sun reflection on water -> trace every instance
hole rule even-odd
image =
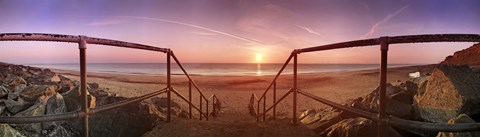
[[[262,74],[261,65],[259,62],[257,65],[257,69],[256,74],[257,76],[261,76]]]

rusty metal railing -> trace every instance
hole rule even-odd
[[[284,95],[284,97],[291,93],[293,94],[293,108],[292,121],[294,125],[298,125],[297,112],[297,92],[307,97],[330,106],[377,122],[378,126],[378,136],[385,136],[385,128],[390,125],[404,129],[411,130],[420,130],[442,132],[459,132],[480,131],[480,123],[460,123],[456,124],[436,123],[421,122],[402,119],[386,115],[386,95],[387,57],[389,44],[412,43],[437,42],[480,42],[480,34],[431,34],[427,35],[412,35],[388,37],[384,37],[369,39],[352,41],[326,45],[297,49],[293,51],[272,82],[260,98],[255,98],[257,97],[255,93],[252,94],[252,99],[255,99],[257,103],[257,112],[256,114],[257,122],[262,115],[265,122],[265,116],[267,112],[273,108],[273,116],[275,120],[275,107],[281,100],[275,101],[275,86],[274,87],[273,104],[269,109],[265,109],[266,101],[266,94],[269,90],[275,84],[278,77],[293,57],[294,58],[293,67],[293,78],[292,89]],[[381,54],[380,75],[380,102],[378,114],[363,111],[344,106],[311,94],[300,90],[297,86],[297,56],[302,53],[312,52],[336,49],[357,47],[372,46],[375,45],[380,45]],[[260,113],[260,104],[263,99],[263,113]]]
[[[40,116],[20,117],[0,117],[0,123],[17,124],[35,123],[56,121],[72,119],[78,119],[83,118],[83,133],[85,137],[89,137],[88,116],[97,113],[113,109],[159,95],[167,92],[167,118],[166,122],[171,122],[171,92],[173,92],[189,104],[189,110],[190,118],[192,118],[192,107],[198,110],[200,117],[200,121],[204,117],[208,120],[209,116],[209,112],[208,108],[210,99],[212,99],[213,112],[215,113],[219,108],[216,107],[219,101],[214,93],[211,98],[207,99],[198,87],[173,53],[173,51],[167,48],[162,48],[139,44],[120,41],[82,36],[65,35],[55,34],[29,33],[7,33],[3,34],[0,34],[0,41],[44,41],[59,42],[78,43],[80,59],[80,85],[82,104],[82,110],[60,114]],[[94,44],[137,49],[167,53],[167,87],[163,89],[137,97],[131,98],[118,102],[97,107],[93,109],[88,109],[87,82],[87,74],[86,54],[87,44]],[[171,78],[171,57],[175,60],[176,64],[180,67],[189,80],[189,98],[188,100],[176,90],[172,87]],[[198,109],[192,102],[191,86],[193,85],[200,95],[200,105]],[[205,100],[206,111],[202,111],[203,101]]]

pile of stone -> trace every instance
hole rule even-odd
[[[72,80],[61,75],[58,75],[48,69],[43,69],[26,66],[0,63],[0,116],[9,117],[21,117],[51,115],[80,110],[81,106],[79,82]],[[128,105],[124,107],[100,113],[90,116],[90,135],[95,136],[140,136],[147,131],[166,118],[166,99],[155,97],[150,99]],[[71,120],[26,124],[0,124],[0,136],[36,136],[57,137],[82,136],[80,120],[76,119]],[[99,106],[116,102],[127,99],[105,91],[105,89],[101,89],[97,83],[88,83],[87,89],[88,93],[88,107],[92,109]],[[174,112],[177,116],[186,114],[177,103],[173,103],[173,108]]]
[[[387,104],[386,113],[392,116],[410,120],[439,123],[466,123],[480,121],[480,75],[475,67],[476,64],[468,64],[480,61],[480,52],[473,52],[463,49],[461,54],[456,52],[454,56],[448,58],[431,72],[401,83],[397,85],[387,84]],[[334,137],[340,136],[345,137],[377,136],[376,127],[378,123],[335,109],[330,110],[306,110],[300,117],[300,122],[316,132],[321,136]],[[379,101],[379,87],[369,94],[363,97],[358,98],[346,104],[344,104],[352,108],[374,113],[378,113]],[[401,129],[389,127],[387,131],[390,136],[435,136],[439,137],[454,136],[480,136],[480,132],[454,133],[435,133],[423,131],[406,131]],[[472,49],[479,51],[480,44],[475,44]],[[455,62],[459,60],[467,60],[470,62],[464,63]],[[467,54],[470,58],[460,56]]]

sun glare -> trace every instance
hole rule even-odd
[[[263,54],[261,53],[256,53],[255,58],[256,63],[261,63],[263,59]]]

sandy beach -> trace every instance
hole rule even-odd
[[[363,96],[369,93],[377,87],[379,83],[379,74],[378,70],[361,70],[363,71],[337,72],[310,74],[302,74],[298,76],[298,87],[302,90],[339,103],[344,103],[349,100]],[[248,113],[247,106],[252,93],[256,93],[259,97],[264,92],[269,84],[273,80],[274,76],[191,76],[205,96],[209,97],[215,93],[222,103],[222,113]],[[118,74],[96,73],[88,73],[88,82],[95,82],[100,84],[100,88],[107,89],[110,93],[115,93],[119,96],[130,97],[138,96],[158,90],[166,87],[166,76],[160,76],[132,75]],[[399,81],[404,81],[409,79],[408,73],[420,71],[421,73],[428,72],[432,68],[424,66],[412,66],[408,67],[392,68],[388,70],[388,76],[387,80],[394,85],[399,84]],[[281,97],[292,85],[293,79],[292,75],[283,75],[279,77],[277,85],[277,99]],[[188,79],[182,75],[172,76],[173,88],[177,89],[183,96],[188,96]],[[303,111],[307,109],[320,109],[328,107],[303,96],[299,94],[298,110]],[[277,111],[279,116],[291,117],[292,97],[290,96],[279,104]],[[78,72],[61,70],[52,70],[71,79],[79,80]],[[267,105],[269,106],[273,103],[272,96],[273,89],[267,93]],[[173,100],[183,105],[187,109],[187,104],[178,97],[173,95]],[[198,98],[199,94],[193,88],[193,102],[199,104]],[[289,69],[284,70],[289,72]]]

